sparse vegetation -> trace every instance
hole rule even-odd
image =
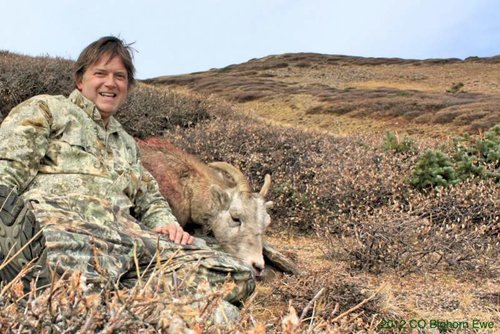
[[[464,84],[461,82],[457,82],[459,83],[453,83],[450,88],[445,92],[453,94],[459,93],[464,91],[463,90]]]
[[[146,332],[165,331],[176,323],[195,332],[369,333],[390,332],[379,328],[381,319],[409,319],[415,317],[438,317],[442,319],[471,319],[479,313],[482,318],[498,323],[498,288],[499,266],[498,239],[500,232],[500,188],[495,178],[482,176],[498,173],[499,126],[493,127],[482,137],[465,137],[447,146],[437,147],[442,141],[410,137],[399,140],[395,133],[387,133],[385,138],[368,132],[362,135],[339,137],[268,123],[240,112],[229,103],[214,97],[209,98],[192,93],[179,93],[140,83],[126,107],[117,116],[129,132],[137,136],[163,136],[205,161],[222,160],[238,165],[249,178],[254,189],[261,185],[265,174],[271,173],[273,181],[270,198],[276,204],[271,213],[273,220],[269,238],[294,259],[303,271],[302,275],[259,283],[259,293],[242,309],[242,321],[232,327],[216,326],[207,321],[206,304],[194,310],[185,310],[189,300],[144,286],[129,290],[111,288],[100,295],[84,295],[75,281],[56,285],[39,297],[19,304],[19,289],[14,285],[0,293],[0,329],[1,333],[38,331],[45,333],[67,330],[121,332],[142,330]],[[366,100],[351,101],[349,107],[378,105],[380,111],[389,106],[400,117],[400,111],[422,115],[433,112],[433,107],[420,108],[418,104],[404,103],[404,99],[418,98],[420,93],[409,90],[381,89],[368,93],[363,89],[340,90],[314,85],[315,93],[326,99],[345,94],[373,94]],[[294,65],[308,60],[307,54],[270,58],[270,65],[259,60],[248,62],[246,71],[273,71],[273,76],[262,77],[258,84],[269,89],[269,96],[281,88],[283,95],[290,93],[291,86],[270,82],[281,72],[313,68]],[[244,89],[249,77],[229,83],[220,78],[205,82],[204,90],[219,89],[233,101],[236,92],[253,94],[251,87]],[[29,72],[30,66],[17,63],[40,61],[42,67],[51,68],[57,78],[63,69],[48,66],[54,59],[21,57],[5,54],[10,58],[5,63],[14,79],[16,67]],[[324,58],[312,55],[321,66],[355,63],[360,66],[378,66],[382,61],[374,59]],[[31,93],[3,78],[0,71],[1,98],[5,100],[12,90],[21,97]],[[221,71],[211,71],[219,75],[231,75],[240,65],[232,65]],[[427,189],[419,192],[407,180],[418,177],[417,187]],[[220,295],[210,295],[205,301],[220,302]],[[293,84],[293,90],[302,94],[308,90]],[[451,98],[473,98],[464,93]],[[196,80],[184,79],[187,85],[196,84]],[[454,187],[434,187],[457,182]],[[51,94],[65,94],[62,90],[55,89]],[[322,108],[313,110],[311,114],[323,113]],[[365,70],[359,76],[375,75]],[[339,106],[333,98],[331,106]],[[259,98],[252,101],[266,103]]]
[[[417,149],[416,142],[412,138],[408,136],[404,136],[403,140],[400,139],[397,133],[393,132],[386,132],[384,139],[383,148],[389,151],[393,151],[397,153],[414,153]]]
[[[405,127],[421,129],[422,124],[451,125],[473,133],[483,132],[500,122],[499,102],[500,96],[497,89],[487,82],[494,82],[499,75],[498,58],[491,59],[473,58],[463,61],[456,59],[444,59],[420,61],[412,60],[334,56],[304,53],[280,55],[251,60],[242,64],[228,66],[224,69],[179,76],[169,76],[146,80],[149,84],[186,87],[197,92],[217,95],[227,100],[236,102],[249,111],[255,112],[253,102],[266,102],[258,113],[262,116],[280,121],[281,113],[267,113],[268,109],[292,97],[308,101],[293,109],[295,117],[290,117],[290,122],[311,128],[319,128],[315,118],[298,121],[304,112],[309,115],[330,115],[333,120],[339,116],[349,116],[351,122],[358,122],[367,117],[375,122],[403,118]],[[400,132],[401,123],[385,122],[382,127],[382,134],[389,129]],[[449,76],[443,77],[442,70],[452,76],[455,83],[450,86]],[[472,66],[477,66],[475,72],[465,71]],[[468,88],[466,92],[464,81]]]

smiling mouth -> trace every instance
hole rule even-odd
[[[98,94],[104,97],[115,97],[118,95],[114,93],[110,93],[102,92]]]

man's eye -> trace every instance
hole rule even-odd
[[[124,74],[117,74],[116,77],[121,80],[126,80],[127,78],[128,77]]]

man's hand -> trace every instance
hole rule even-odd
[[[175,243],[184,245],[188,244],[189,245],[193,243],[194,237],[189,234],[182,229],[182,227],[176,224],[168,224],[167,226],[154,228],[153,231],[157,232],[158,233],[168,235],[170,240],[174,242]]]

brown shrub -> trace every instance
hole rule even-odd
[[[480,132],[484,132],[491,128],[492,127],[497,124],[500,124],[500,112],[498,110],[490,112],[488,116],[487,115],[472,122],[468,128],[469,130],[474,132],[476,133]]]
[[[72,61],[59,58],[39,57],[33,57],[18,55],[3,51],[0,54],[0,122],[14,106],[31,97],[40,94],[63,95],[68,95],[74,88],[72,73]]]
[[[439,268],[443,267],[460,272],[475,272],[480,275],[494,277],[500,273],[497,266],[499,255],[495,245],[500,234],[499,202],[500,190],[491,182],[471,182],[452,188],[435,190],[429,193],[407,193],[407,203],[402,202],[397,206],[385,207],[375,213],[358,221],[353,221],[340,227],[344,236],[342,240],[344,249],[348,255],[353,268],[378,272],[394,269],[406,273]],[[481,202],[476,201],[481,197]]]
[[[262,73],[257,75],[258,77],[267,78],[271,78],[276,76],[275,74],[271,73]]]
[[[140,84],[132,90],[127,101],[117,114],[116,116],[127,132],[134,136],[141,138],[148,136],[159,136],[176,127],[186,128],[191,127],[198,123],[209,119],[210,102],[206,99],[200,97],[195,94],[181,94],[141,84]]]
[[[251,91],[249,92],[242,92],[237,94],[233,96],[232,100],[238,102],[246,102],[260,99],[267,96],[265,93],[257,91]]]
[[[478,111],[470,110],[466,110],[461,114],[459,115],[454,119],[453,123],[460,126],[466,125],[470,125],[473,121],[477,121],[490,114],[490,112],[488,111],[476,110]]]
[[[308,68],[312,66],[312,64],[308,62],[299,62],[293,65],[300,68]]]
[[[274,69],[285,68],[289,66],[290,65],[286,62],[278,62],[274,63],[264,64],[261,66],[260,65],[258,69],[263,70]]]
[[[452,106],[472,103],[477,96],[470,94],[461,94],[457,96],[450,96],[445,94],[425,93],[419,92],[384,88],[374,89],[361,89],[335,90],[325,87],[319,92],[320,87],[316,87],[313,91],[315,96],[323,103],[322,113],[327,113],[344,114],[348,113],[352,116],[365,117],[363,116],[378,117],[403,117],[410,120],[417,118],[422,122],[421,116],[428,114],[434,114],[445,108]],[[311,92],[310,86],[304,93]],[[315,110],[310,110],[307,112],[312,112]]]
[[[463,113],[459,110],[444,109],[446,110],[442,110],[435,114],[432,120],[433,123],[442,124],[447,124],[452,123],[455,119]]]
[[[305,319],[311,318],[310,322],[304,323],[300,332],[304,332],[308,323],[312,324],[316,329],[323,328],[325,333],[330,333],[335,327],[339,333],[348,333],[361,332],[368,330],[375,317],[385,317],[398,318],[398,314],[388,314],[384,307],[384,299],[380,294],[369,300],[374,294],[366,288],[365,282],[353,278],[349,275],[331,272],[330,270],[323,269],[300,276],[284,276],[280,281],[275,281],[272,287],[273,293],[271,297],[274,302],[289,303],[297,310],[299,315]],[[332,323],[336,316],[358,305],[367,299],[368,301],[345,320],[351,320],[357,318],[361,320],[353,323],[349,322]],[[315,301],[314,311],[310,304],[311,300]]]

